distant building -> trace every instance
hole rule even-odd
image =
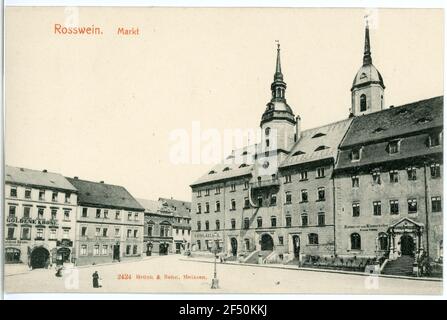
[[[144,208],[140,205],[124,187],[103,183],[83,180],[76,178],[66,178],[78,191],[77,227],[76,238],[77,265],[96,264],[142,257],[143,247]]]
[[[173,225],[173,230],[172,230],[174,246],[175,253],[182,253],[186,250],[190,249],[191,235],[191,202],[184,201],[167,198],[159,198],[162,204],[170,207],[173,211],[174,220]]]
[[[53,264],[61,264],[65,262],[72,262],[78,256],[75,247],[75,235],[77,196],[77,189],[64,177],[60,174],[51,172],[12,167],[7,165],[5,171],[5,263],[24,263],[33,268],[45,268]]]
[[[142,199],[137,199],[145,209],[144,247],[146,256],[154,254],[161,255],[176,253],[181,253],[190,248],[191,227],[190,224],[190,202],[172,199],[160,198],[158,201]]]
[[[137,200],[145,210],[144,213],[144,239],[143,248],[145,256],[158,255],[166,255],[173,252],[173,244],[172,227],[174,220],[173,210],[166,205],[164,206],[158,201],[142,199],[137,199]]]

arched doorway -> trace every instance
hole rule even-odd
[[[269,250],[269,251],[273,250],[273,238],[268,234],[263,234],[261,238],[261,250]]]
[[[298,235],[294,235],[292,238],[293,244],[293,250],[294,256],[295,258],[299,258],[300,252],[300,239]]]
[[[40,268],[44,268],[48,267],[50,254],[48,250],[43,247],[38,247],[33,250],[31,254],[31,266],[33,269]]]
[[[414,242],[413,237],[407,234],[403,234],[400,239],[401,253],[402,255],[406,255],[413,256],[414,254]]]
[[[231,238],[230,243],[231,241],[231,251],[233,256],[236,256],[237,254],[238,246],[237,239],[235,238]]]

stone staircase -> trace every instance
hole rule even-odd
[[[265,250],[261,251],[257,251],[248,258],[245,262],[245,263],[258,264],[259,253],[260,254],[261,254],[263,259],[264,259],[268,256],[274,251],[271,250]]]
[[[384,274],[392,275],[411,276],[413,275],[413,268],[414,258],[410,256],[403,255],[395,260],[388,261],[381,273]]]

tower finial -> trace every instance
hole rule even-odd
[[[364,48],[363,65],[368,65],[372,64],[372,59],[371,55],[370,42],[369,32],[368,15],[365,15],[365,41]]]
[[[277,44],[277,53],[276,68],[274,78],[276,80],[281,80],[283,79],[283,75],[281,69],[280,52],[280,45],[279,40],[275,40],[275,41]]]

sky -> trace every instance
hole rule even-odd
[[[362,62],[364,39],[364,9],[233,8],[82,8],[6,7],[5,13],[5,163],[14,166],[62,173],[66,176],[121,185],[137,198],[156,199],[163,197],[191,200],[189,185],[213,166],[208,163],[173,163],[170,156],[174,143],[170,138],[173,133],[183,132],[188,134],[191,148],[194,124],[199,124],[202,132],[212,129],[222,134],[227,130],[258,128],[261,116],[270,98],[270,85],[273,79],[276,55],[276,40],[280,40],[282,69],[287,86],[286,98],[295,113],[301,117],[303,130],[347,118],[351,102],[350,91],[353,79]],[[383,9],[369,12],[372,59],[385,81],[385,106],[399,105],[443,94],[443,11],[436,9]],[[54,24],[64,24],[75,16],[79,26],[100,26],[103,35],[60,35],[54,33]],[[118,27],[139,28],[139,36],[117,35]]]

